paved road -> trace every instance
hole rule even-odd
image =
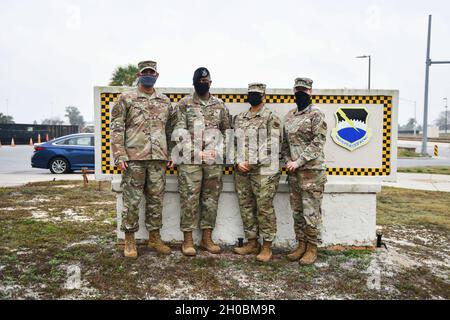
[[[435,145],[437,145],[439,150],[439,156],[442,157],[446,158],[450,158],[450,143],[442,143],[428,142],[427,145],[427,152],[431,155],[435,154],[434,153],[434,149]],[[398,142],[398,146],[401,147],[412,147],[416,148],[416,152],[421,152],[422,142],[420,141],[413,141],[399,140]]]
[[[434,146],[438,144],[439,152],[439,156],[427,159],[417,159],[413,158],[409,159],[398,159],[398,167],[413,167],[436,166],[450,166],[450,143],[433,143],[429,142],[427,151],[430,155],[434,155]],[[399,147],[412,147],[416,148],[416,152],[420,153],[422,143],[419,141],[401,141],[401,140],[397,142]]]
[[[450,159],[442,159],[444,158],[436,159],[419,159],[414,158],[410,159],[398,159],[398,167],[400,168],[415,167],[436,166],[450,166]]]
[[[0,146],[0,186],[18,186],[30,182],[58,180],[82,180],[82,175],[79,173],[56,175],[52,174],[48,169],[36,169],[31,167],[31,159],[34,149],[30,146],[18,146],[14,147],[6,146]],[[94,179],[94,175],[89,175],[90,180]]]

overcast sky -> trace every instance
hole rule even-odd
[[[400,117],[400,124],[414,116],[414,105],[406,100],[417,101],[417,120],[422,124],[427,23],[428,13],[433,15],[432,59],[437,60],[450,60],[450,1],[399,1],[313,0],[202,1],[173,0],[169,1],[95,1],[43,0],[37,1],[1,0],[0,5],[0,112],[12,115],[17,123],[29,123],[53,116],[63,118],[65,106],[72,105],[79,107],[86,120],[93,121],[93,86],[107,84],[115,67],[148,59],[157,60],[160,76],[156,86],[181,87],[191,86],[193,70],[202,65],[210,68],[214,87],[246,87],[249,82],[262,81],[272,88],[292,88],[296,76],[308,76],[314,79],[316,88],[326,89],[343,88],[364,89],[367,85],[367,60],[355,59],[356,55],[369,54],[373,56],[372,89],[400,89]],[[433,121],[444,108],[443,97],[450,96],[450,65],[434,65],[431,70],[430,111],[429,123]]]

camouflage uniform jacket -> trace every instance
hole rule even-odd
[[[235,135],[238,134],[237,130],[242,130],[245,136],[245,140],[241,138],[244,143],[242,147],[237,143],[239,138],[235,138],[235,164],[240,160],[238,156],[239,148],[243,148],[244,154],[240,156],[246,157],[242,160],[248,161],[252,164],[255,164],[248,160],[258,159],[257,164],[269,164],[270,162],[272,147],[272,143],[281,143],[281,121],[276,115],[265,106],[263,106],[255,115],[249,110],[241,113],[235,117],[234,122]],[[259,141],[260,130],[266,131],[267,141]],[[251,138],[254,133],[256,136]],[[279,144],[278,149],[279,151],[280,146]]]
[[[325,170],[326,168],[324,157],[324,147],[326,140],[327,126],[323,112],[314,105],[310,105],[304,110],[300,112],[296,109],[292,110],[286,115],[284,124],[283,137],[282,155],[285,161],[296,161],[299,166],[304,169],[317,170]]]
[[[190,148],[191,152],[191,160],[194,160],[194,151],[197,152],[207,150],[215,150],[219,152],[224,152],[225,147],[226,130],[231,129],[229,112],[222,100],[211,95],[208,101],[202,102],[196,93],[182,98],[175,108],[173,130],[184,129],[190,133],[191,139],[191,144]],[[194,136],[194,129],[197,125],[201,130],[214,129],[219,130],[222,135],[223,141],[219,146],[215,141],[208,139],[207,135]],[[184,139],[182,143],[186,143],[189,141]],[[200,140],[196,142],[194,139]]]
[[[117,166],[121,161],[138,160],[168,160],[169,158],[167,143],[170,132],[170,127],[168,123],[170,120],[171,108],[171,104],[168,97],[155,91],[152,95],[145,94],[137,88],[134,90],[122,93],[118,99],[112,110],[111,133],[111,141],[113,157]]]

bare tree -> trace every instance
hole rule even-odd
[[[8,116],[3,114],[4,113],[0,113],[0,124],[13,124],[15,123],[12,116]]]
[[[77,125],[81,127],[83,127],[85,124],[84,118],[81,114],[77,107],[73,106],[70,106],[66,107],[66,112],[65,117],[67,117],[71,125]]]
[[[446,112],[444,111],[442,111],[434,122],[435,125],[439,127],[440,130],[445,130],[446,122],[447,124],[447,128],[450,129],[450,114],[447,114],[447,121],[446,118]]]
[[[51,118],[47,118],[43,120],[42,120],[41,124],[46,125],[63,125],[64,123],[64,121],[58,117],[55,117]]]

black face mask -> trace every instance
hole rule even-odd
[[[202,96],[209,92],[210,87],[209,83],[197,82],[195,82],[194,85],[195,90],[198,95]]]
[[[299,111],[301,111],[307,108],[311,103],[311,96],[305,92],[299,91],[295,93],[295,101],[297,105]]]
[[[256,92],[250,92],[249,94],[248,92],[248,97],[247,101],[250,105],[254,107],[260,105],[262,102],[262,96],[260,93]]]

